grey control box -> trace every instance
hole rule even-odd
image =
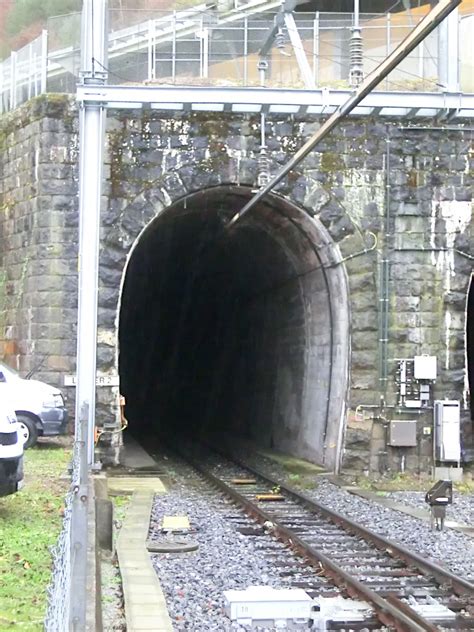
[[[389,445],[395,447],[413,447],[417,445],[416,428],[416,420],[398,420],[390,422],[389,433]]]

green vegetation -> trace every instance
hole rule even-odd
[[[43,622],[47,601],[46,588],[50,581],[51,558],[50,547],[56,542],[62,523],[63,503],[69,484],[69,477],[65,475],[71,452],[65,441],[59,442],[50,440],[39,444],[25,453],[25,484],[22,491],[12,496],[0,498],[0,630],[20,629],[25,632],[43,630]]]
[[[17,0],[12,6],[8,14],[6,22],[6,30],[7,34],[13,37],[25,29],[38,22],[45,23],[48,17],[67,14],[73,12],[81,11],[82,4],[82,0]]]

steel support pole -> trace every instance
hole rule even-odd
[[[320,34],[320,24],[319,26],[320,14],[317,10],[316,15],[313,24],[313,61],[312,65],[313,67],[313,77],[314,85],[317,86],[319,85],[319,74]]]
[[[39,93],[42,94],[47,92],[47,82],[48,60],[48,31],[43,28],[41,36],[41,56],[40,79],[40,89]]]
[[[17,55],[17,51],[12,51],[10,59],[10,109],[12,110],[16,108],[17,102],[17,94],[16,77]]]
[[[88,466],[92,465],[94,461],[96,379],[97,309],[100,211],[105,115],[104,107],[99,103],[90,103],[85,101],[80,109],[79,118],[80,153],[79,168],[79,208],[80,224],[79,235],[77,357],[77,380],[75,410],[76,432],[82,411],[86,409],[88,413],[87,434],[86,441]],[[92,0],[85,0],[83,5],[82,56],[82,84],[87,85],[104,85],[106,77],[106,0],[95,0],[92,8]]]
[[[440,26],[438,30],[438,73],[439,83],[443,85],[445,90],[455,92],[459,91],[459,11],[455,10]]]
[[[307,58],[303,43],[296,25],[293,14],[289,12],[284,12],[284,19],[289,37],[298,65],[300,74],[306,89],[313,89],[315,85],[313,74]]]
[[[88,535],[88,500],[89,490],[86,439],[87,435],[87,425],[89,412],[85,404],[76,418],[76,428],[75,445],[73,459],[73,468],[76,468],[76,478],[73,482],[73,489],[74,495],[72,503],[71,528],[71,576],[69,618],[69,632],[82,632],[86,630],[87,608],[87,557]]]
[[[443,19],[460,4],[461,0],[441,0],[423,19],[401,43],[363,82],[358,88],[326,121],[312,137],[300,148],[289,162],[281,168],[265,187],[251,198],[243,208],[233,216],[227,225],[227,230],[231,229],[266,195],[296,166],[313,150],[315,146],[333,130],[339,122],[353,110],[419,43],[440,24]]]

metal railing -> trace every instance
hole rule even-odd
[[[65,499],[65,503],[62,528],[56,544],[51,548],[52,562],[52,571],[51,580],[48,590],[48,604],[43,629],[48,632],[65,632],[69,630],[85,630],[86,595],[87,533],[87,501],[89,482],[86,443],[84,439],[87,435],[86,426],[88,418],[82,420],[79,435],[75,438],[71,468],[71,485]]]
[[[259,85],[258,52],[274,22],[278,7],[272,0],[255,0],[225,13],[216,13],[202,4],[186,10],[165,13],[109,10],[109,44],[108,59],[109,83],[119,85],[137,83],[201,86],[227,86],[249,87]],[[80,14],[50,18],[47,30],[38,38],[0,63],[0,112],[10,110],[33,96],[45,92],[74,92],[79,75]],[[300,44],[309,63],[316,87],[349,88],[350,43],[353,21],[352,13],[294,13]],[[360,21],[363,44],[363,70],[367,75],[389,54],[423,16],[425,9],[395,14],[361,14]],[[381,86],[381,90],[420,91],[429,92],[443,90],[440,74],[439,36],[436,30],[391,73]],[[284,28],[268,54],[269,69],[267,75],[268,86],[295,89],[304,88],[294,42]],[[461,15],[458,24],[461,48],[459,66],[461,89],[466,92],[474,91],[474,76],[470,37],[464,37],[474,27],[474,15]]]

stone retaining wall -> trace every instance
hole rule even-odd
[[[351,334],[350,386],[347,401],[344,466],[349,469],[374,470],[403,467],[426,470],[431,462],[431,438],[426,429],[431,422],[431,412],[397,412],[396,359],[425,354],[438,356],[438,378],[433,388],[434,397],[468,401],[465,350],[466,299],[473,267],[472,177],[474,152],[468,133],[458,129],[442,130],[427,126],[407,129],[407,122],[379,119],[351,120],[343,124],[280,185],[277,191],[323,223],[343,257],[350,290]],[[74,372],[75,355],[77,276],[77,117],[70,99],[51,95],[35,99],[0,121],[0,298],[0,356],[25,373],[42,360],[39,377],[60,386],[64,375]],[[100,258],[98,345],[98,371],[103,375],[117,372],[117,320],[120,285],[131,246],[156,213],[184,195],[218,184],[255,184],[259,143],[259,120],[250,116],[193,114],[172,118],[156,112],[109,112]],[[268,152],[273,174],[320,124],[314,117],[308,121],[292,117],[267,122]],[[418,419],[418,448],[394,449],[386,447],[387,419]],[[113,428],[117,425],[117,393],[112,388],[98,390],[98,423]],[[465,446],[471,438],[470,412],[463,404]],[[117,440],[111,439],[106,449],[112,462],[117,456]],[[379,307],[387,292],[387,319],[385,325]],[[388,342],[380,342],[386,324]]]

